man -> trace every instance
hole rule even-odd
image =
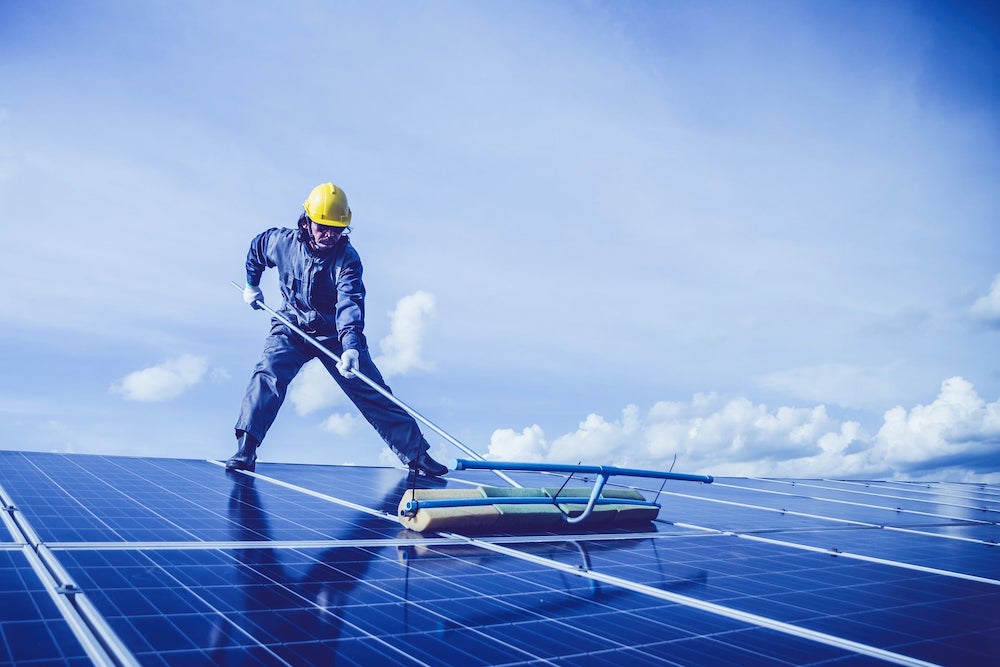
[[[317,356],[350,399],[397,456],[415,472],[436,478],[449,470],[428,455],[429,446],[411,415],[354,375],[355,369],[390,391],[370,357],[364,332],[364,290],[361,259],[348,238],[352,216],[345,193],[331,182],[314,187],[306,201],[296,229],[271,228],[252,239],[246,262],[245,301],[257,310],[264,301],[259,281],[266,268],[277,268],[283,301],[280,313],[341,358],[339,365],[310,345],[302,337],[274,317],[261,359],[250,378],[236,425],[237,451],[226,463],[226,470],[255,470],[256,451],[275,418],[284,399],[288,384],[306,362]]]

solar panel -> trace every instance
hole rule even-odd
[[[55,601],[37,575],[22,548],[0,547],[0,664],[36,664],[59,665],[84,664],[87,654],[59,610]]]
[[[0,664],[205,664],[602,665],[716,665],[995,664],[1000,628],[1000,563],[997,550],[1000,487],[978,484],[912,484],[874,481],[717,478],[715,484],[666,484],[654,479],[632,479],[629,484],[663,504],[657,520],[640,528],[531,534],[421,534],[403,529],[395,516],[398,499],[412,482],[402,469],[259,463],[256,474],[228,474],[211,461],[48,454],[0,451],[0,494],[6,507],[0,539]],[[466,488],[499,481],[487,471],[463,471],[439,480],[418,480],[422,487]],[[553,476],[540,473],[510,473],[525,486],[553,486]]]

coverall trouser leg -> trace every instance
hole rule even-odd
[[[325,355],[318,357],[339,386],[395,454],[405,464],[419,457],[429,446],[412,416],[359,378],[344,378],[337,369],[334,361]],[[371,358],[367,348],[359,352],[359,370],[390,394],[391,392]]]
[[[273,331],[267,338],[261,358],[255,366],[244,395],[239,416],[235,428],[246,432],[253,436],[258,442],[262,442],[266,434],[273,423],[286,396],[288,385],[302,367],[313,355],[294,343],[287,334]]]
[[[358,378],[344,379],[336,368],[336,362],[317,351],[296,334],[277,328],[268,337],[260,360],[256,366],[247,387],[235,428],[248,433],[261,443],[274,421],[287,393],[288,385],[305,363],[318,356],[327,370],[356,407],[403,463],[409,463],[430,447],[411,415]],[[359,353],[359,370],[388,392],[392,393],[366,350]],[[338,341],[330,339],[330,349],[339,356],[342,351]]]

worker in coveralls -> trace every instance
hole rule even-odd
[[[266,268],[277,267],[283,304],[279,312],[342,359],[337,364],[275,317],[261,357],[250,379],[235,428],[237,451],[226,463],[226,470],[255,470],[256,451],[277,415],[291,380],[306,362],[317,356],[338,384],[396,455],[416,473],[437,478],[449,470],[429,456],[429,446],[411,415],[354,375],[356,369],[388,391],[390,391],[370,357],[364,332],[364,290],[361,259],[348,238],[352,216],[345,193],[331,182],[314,187],[305,203],[295,229],[272,228],[253,238],[247,255],[244,300],[257,310],[264,301],[259,282]]]

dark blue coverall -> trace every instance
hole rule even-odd
[[[299,241],[295,229],[272,228],[256,236],[251,243],[246,262],[247,284],[257,286],[266,268],[277,268],[283,304],[278,312],[339,356],[345,348],[359,351],[359,371],[390,392],[371,358],[364,333],[364,304],[365,290],[362,280],[362,263],[346,234],[341,237],[334,249],[324,252],[314,252],[307,242]],[[272,318],[272,327],[261,358],[254,370],[247,388],[235,428],[248,433],[261,443],[285,398],[288,385],[305,363],[317,357],[349,398],[404,464],[416,459],[430,447],[412,416],[358,378],[346,379],[337,371],[335,361],[321,353],[279,320]]]

